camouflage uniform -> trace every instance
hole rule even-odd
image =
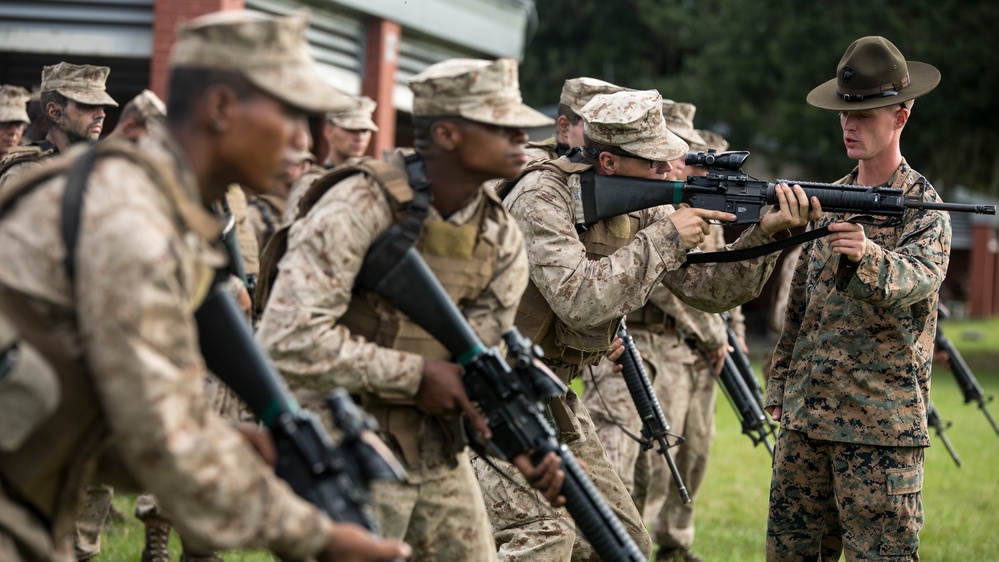
[[[58,92],[70,100],[84,104],[93,105],[118,106],[117,102],[106,93],[105,83],[110,72],[108,67],[88,65],[77,65],[61,62],[55,65],[43,67],[40,92]],[[43,140],[12,149],[0,164],[0,196],[14,179],[39,166],[42,159],[57,155],[60,149],[47,140]]]
[[[608,349],[621,317],[643,306],[653,288],[661,282],[690,303],[709,309],[722,310],[755,297],[773,266],[773,256],[728,264],[705,264],[682,268],[686,253],[668,215],[674,211],[668,206],[648,209],[595,224],[581,238],[576,229],[572,190],[568,187],[571,175],[590,168],[563,158],[527,172],[503,200],[524,232],[530,264],[531,282],[518,310],[517,323],[522,332],[543,347],[548,365],[567,382],[581,373],[586,365],[596,364]],[[598,142],[610,142],[643,157],[659,161],[673,160],[686,151],[686,143],[665,129],[660,108],[660,96],[655,91],[619,93],[594,97],[583,109],[587,136]],[[587,473],[644,553],[651,553],[651,542],[640,515],[621,478],[606,458],[585,405],[570,391],[563,403],[552,403],[568,447],[587,464]],[[509,545],[510,558],[517,558],[517,547],[534,548],[548,540],[556,543],[540,558],[554,560],[566,557],[565,538],[551,539],[548,528],[559,521],[538,511],[533,503],[513,505],[511,487],[488,467],[476,467],[498,537],[507,532],[534,542]],[[748,229],[735,246],[744,247],[772,240],[757,227]],[[575,559],[591,559],[594,555],[587,542],[578,539],[571,555]]]
[[[19,123],[30,124],[30,119],[27,112],[27,104],[31,97],[30,91],[18,86],[5,84],[0,86],[0,123]],[[7,140],[0,139],[0,158],[6,155],[7,151],[11,148],[18,146],[23,137],[23,130],[11,139],[13,146],[6,146]]]
[[[281,215],[281,220],[279,226],[289,224],[296,218],[300,199],[314,182],[327,173],[331,169],[324,166],[318,165],[314,165],[307,170],[291,185],[285,205]]]
[[[540,158],[549,159],[556,159],[569,151],[570,147],[563,143],[559,143],[554,136],[540,141],[528,142],[524,149],[530,160],[535,160]]]
[[[137,149],[127,142],[98,145],[102,153],[88,178],[77,245],[75,279],[66,276],[60,218],[67,162],[51,165],[50,174],[13,203],[0,222],[0,260],[19,266],[0,268],[0,285],[5,309],[21,301],[37,318],[53,348],[63,352],[48,356],[59,366],[64,399],[20,449],[0,454],[4,493],[0,495],[0,559],[13,562],[66,560],[82,483],[92,479],[157,492],[180,529],[200,546],[217,548],[266,547],[285,557],[302,560],[326,547],[333,523],[279,480],[240,434],[207,408],[203,382],[205,374],[193,315],[224,257],[210,245],[219,235],[219,222],[204,210],[198,183],[182,147],[160,128],[139,141]],[[175,68],[196,63],[241,72],[240,61],[265,53],[281,67],[258,65],[243,72],[252,83],[267,74],[269,86],[299,93],[278,98],[324,110],[335,91],[318,87],[304,93],[294,79],[310,59],[303,34],[308,21],[301,15],[278,19],[233,12],[206,16],[183,27],[171,61]],[[283,47],[278,57],[269,41],[258,47],[260,36],[269,36]],[[245,57],[225,59],[225,54],[241,48]]]
[[[781,337],[775,350],[772,372],[767,387],[766,406],[781,406],[781,430],[776,444],[767,537],[767,560],[816,560],[832,520],[838,518],[847,560],[918,560],[918,534],[923,522],[921,499],[923,448],[929,445],[926,418],[939,289],[948,267],[951,238],[950,216],[943,211],[906,210],[899,225],[891,227],[864,226],[867,240],[859,263],[833,252],[825,237],[804,244],[795,272]],[[940,79],[932,65],[905,61],[893,44],[878,36],[858,39],[845,53],[834,79],[814,89],[807,98],[811,106],[840,111],[872,109],[903,103],[931,90]],[[925,201],[939,200],[933,188],[903,158],[887,184]],[[893,82],[900,85],[895,96],[844,100],[842,93]],[[825,215],[814,227],[844,219],[846,215]],[[859,167],[838,183],[855,184]]]
[[[394,199],[370,177],[359,173],[331,187],[306,214],[291,225],[287,247],[257,334],[306,407],[323,408],[321,399],[332,387],[343,386],[359,397],[379,422],[383,436],[409,471],[406,482],[378,482],[374,489],[375,510],[385,536],[406,539],[414,548],[413,560],[495,560],[495,546],[486,512],[462,439],[455,433],[454,420],[423,414],[413,402],[421,383],[425,359],[451,360],[448,350],[388,304],[371,293],[352,294],[355,277],[371,244],[396,221]],[[527,282],[527,264],[522,238],[516,224],[490,193],[481,188],[472,201],[445,219],[432,206],[421,230],[418,249],[485,344],[494,345],[512,324],[517,304]],[[515,61],[506,58],[493,62],[457,60],[436,64],[412,79],[415,115],[456,115],[487,124],[516,127],[547,123],[548,119],[520,104]],[[402,169],[400,153],[391,160]]]
[[[105,91],[105,82],[110,71],[107,67],[63,63],[43,67],[40,92],[58,91],[69,99],[80,103],[118,105]],[[100,553],[100,533],[111,507],[113,488],[102,484],[92,484],[87,486],[84,500],[74,539],[74,550],[78,560],[87,560]],[[46,139],[24,147],[18,147],[12,150],[0,165],[0,195],[17,178],[29,171],[40,167],[45,159],[59,154],[58,148]]]
[[[288,207],[288,200],[275,194],[267,194],[265,195],[248,195],[247,199],[248,207],[248,222],[255,235],[258,249],[262,253],[267,243],[272,236],[284,223],[283,215]]]
[[[375,101],[365,96],[361,96],[354,99],[354,104],[344,111],[330,112],[325,115],[328,126],[334,126],[349,130],[377,132],[379,129],[372,119],[372,115],[377,106]],[[289,189],[286,205],[282,217],[284,225],[290,223],[296,216],[299,199],[312,184],[329,170],[335,167],[336,163],[327,157],[322,165],[314,165],[301,175],[292,185]],[[348,158],[342,164],[351,163],[352,159]]]

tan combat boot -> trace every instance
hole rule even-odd
[[[171,527],[168,521],[160,519],[150,519],[145,521],[145,546],[141,558],[141,562],[170,562],[170,557],[168,545]]]

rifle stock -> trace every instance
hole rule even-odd
[[[546,416],[545,404],[552,398],[565,393],[567,389],[538,359],[540,351],[527,342],[513,328],[503,336],[512,354],[514,369],[507,364],[495,349],[484,345],[419,254],[409,245],[393,243],[400,230],[395,226],[372,245],[355,282],[355,286],[374,291],[419,325],[447,348],[466,371],[463,380],[467,394],[485,413],[493,436],[487,449],[505,460],[526,452],[536,464],[550,451],[560,457],[565,478],[561,492],[566,499],[566,507],[582,534],[602,560],[640,562],[645,560],[634,541],[600,495],[567,447],[557,442],[555,433]]]

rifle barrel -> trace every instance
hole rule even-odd
[[[937,210],[994,215],[996,214],[996,205],[972,204],[921,201],[908,199],[904,201],[904,206],[908,208],[917,208],[933,210]]]

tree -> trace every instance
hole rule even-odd
[[[912,124],[903,136],[903,154],[942,191],[958,183],[999,197],[999,116],[993,110],[992,100],[999,88],[999,73],[991,66],[990,53],[996,52],[999,12],[985,1],[957,2],[942,0],[842,0],[830,3],[810,3],[788,0],[741,1],[737,0],[624,0],[613,2],[549,0],[538,3],[539,25],[537,34],[526,52],[521,81],[527,101],[541,106],[554,103],[565,78],[591,76],[634,88],[657,88],[665,97],[697,104],[696,126],[717,130],[730,140],[733,148],[752,150],[753,160],[770,162],[768,172],[775,173],[779,164],[794,164],[806,170],[806,178],[828,181],[843,175],[852,164],[845,156],[836,114],[807,106],[804,98],[812,88],[834,77],[838,60],[850,42],[864,35],[884,35],[910,59],[930,63],[942,71],[942,81],[936,90],[915,103]]]

